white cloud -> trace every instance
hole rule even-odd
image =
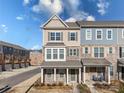
[[[101,15],[104,15],[106,12],[106,10],[109,6],[109,2],[107,2],[104,0],[97,0],[100,2],[97,3],[98,11]]]
[[[87,16],[86,21],[95,21],[95,17],[91,16]]]
[[[0,26],[0,32],[2,32],[6,33],[8,31],[8,27],[6,25],[2,24]]]
[[[49,11],[51,13],[55,13],[59,14],[63,11],[62,4],[61,0],[39,0],[39,2],[36,6],[35,4],[32,9],[33,9],[33,11],[38,13],[42,11],[47,12],[45,11]]]
[[[75,18],[71,17],[65,20],[67,22],[75,22],[77,20]]]
[[[30,49],[33,50],[41,49],[41,46],[37,44],[38,45],[35,45]]]
[[[30,0],[24,0],[23,3],[25,5],[29,4],[30,2]]]
[[[25,19],[21,16],[17,16],[16,19],[19,20],[23,20]]]

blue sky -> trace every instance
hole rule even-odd
[[[124,0],[0,0],[0,40],[6,41],[12,43],[20,45],[28,49],[38,49],[42,48],[42,30],[40,29],[40,25],[41,25],[51,16],[56,13],[57,14],[64,20],[67,21],[86,20],[89,21],[108,20],[124,20],[124,11],[123,13],[124,5]]]

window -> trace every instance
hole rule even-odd
[[[94,57],[95,57],[99,58],[104,57],[104,48],[100,47],[101,48],[96,47],[95,49],[94,47]]]
[[[106,37],[107,35],[106,39],[107,37],[107,40],[112,40],[112,36],[113,34],[112,29],[108,29],[107,32]]]
[[[51,49],[47,49],[47,59],[51,59]]]
[[[92,34],[91,29],[87,29],[86,32],[86,40],[91,40],[92,38]]]
[[[60,49],[59,52],[60,57],[59,55],[60,59],[64,59],[64,49]]]
[[[122,38],[124,38],[124,28],[122,31]]]
[[[45,54],[46,52],[45,56],[45,60],[48,61],[65,61],[65,48],[46,48],[45,51],[46,51]]]
[[[77,56],[78,54],[78,49],[69,49],[69,56]]]
[[[113,76],[113,66],[111,64],[110,69],[110,75]]]
[[[122,47],[121,50],[121,57],[124,57],[124,47]]]
[[[57,49],[53,49],[53,59],[58,59],[58,50]]]
[[[88,54],[88,47],[85,47],[85,51],[84,49],[85,54]]]
[[[61,40],[61,36],[60,32],[50,32],[50,40],[53,41],[60,41]]]
[[[100,29],[98,30],[96,30],[96,40],[102,40],[102,30]]]
[[[109,47],[109,54],[112,54],[112,47]]]
[[[75,41],[76,39],[76,32],[69,32],[69,40],[71,41]]]

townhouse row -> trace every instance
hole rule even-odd
[[[12,44],[2,41],[0,41],[0,71],[13,70],[11,69],[26,67],[30,65],[29,52],[29,51],[22,47],[17,45]]]
[[[81,83],[81,82],[85,83],[88,81],[105,81],[109,83],[110,84],[111,79],[118,79],[123,80],[124,78],[124,48],[124,22],[120,21],[95,21],[91,22],[91,21],[87,22],[87,21],[66,22],[56,15],[55,15],[49,19],[41,28],[43,32],[43,62],[41,66],[41,82],[49,83],[62,82],[66,84],[75,83]]]

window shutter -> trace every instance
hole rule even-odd
[[[78,41],[78,32],[76,32],[76,41]]]
[[[69,56],[69,48],[67,48],[67,56]]]
[[[77,56],[79,56],[79,49],[77,47]]]
[[[122,46],[121,48],[120,46],[119,51],[120,59],[122,56]]]
[[[61,41],[63,41],[63,32],[61,32]]]
[[[68,41],[70,41],[70,32],[68,32]]]
[[[48,41],[52,40],[51,39],[50,40],[51,36],[50,34],[52,33],[48,32]]]

